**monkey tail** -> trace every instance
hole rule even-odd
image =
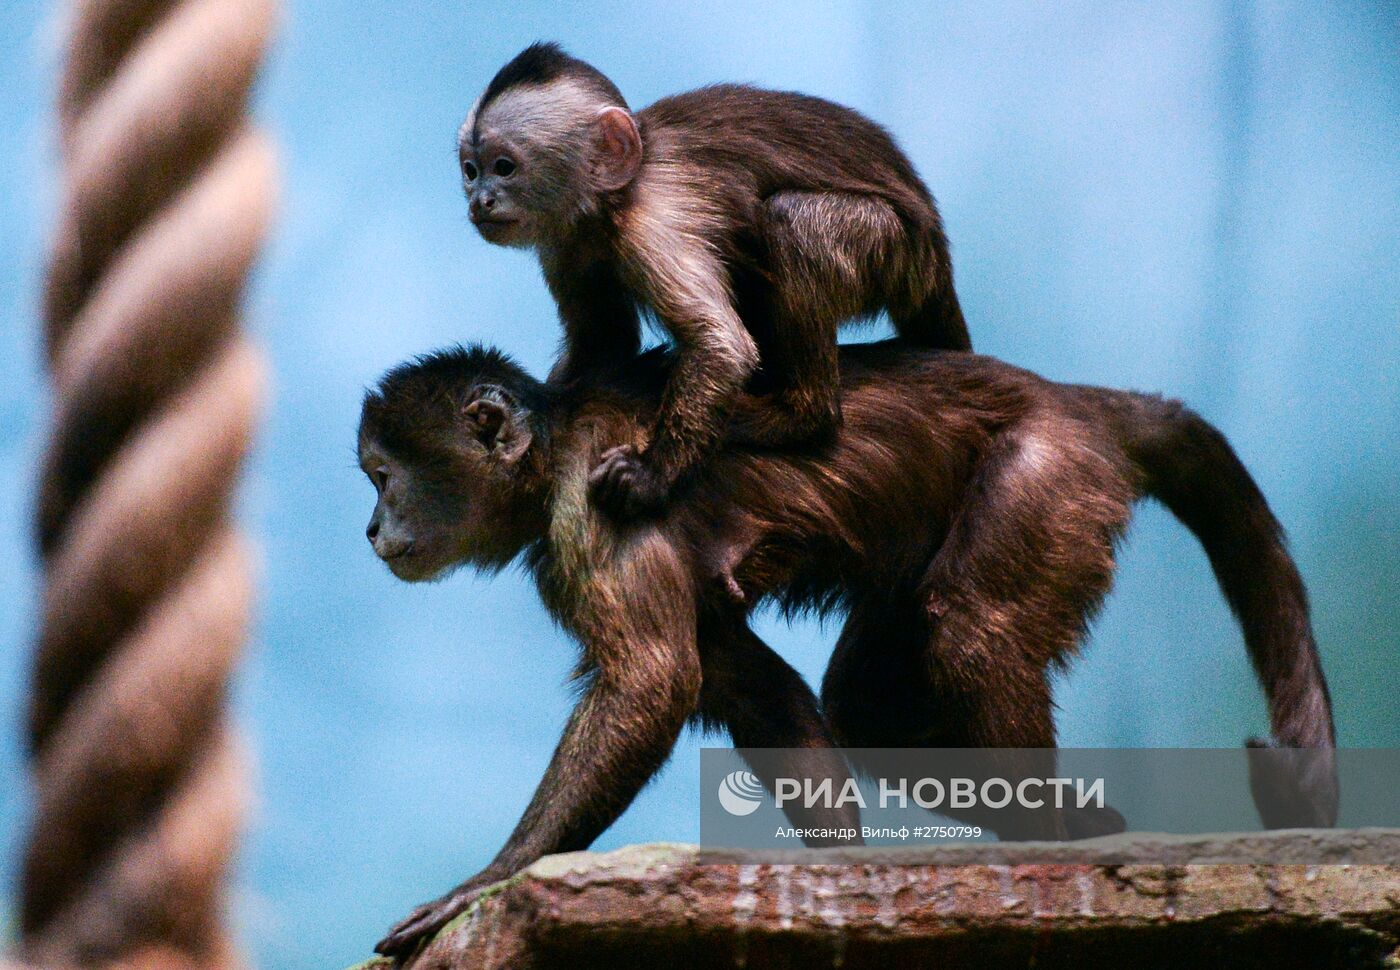
[[[1144,477],[1144,492],[1159,500],[1201,541],[1224,595],[1241,626],[1252,663],[1268,700],[1272,738],[1248,740],[1251,787],[1256,806],[1267,828],[1335,826],[1339,799],[1335,762],[1335,736],[1330,699],[1313,634],[1304,584],[1285,544],[1283,531],[1255,482],[1222,433],[1180,403],[1141,395],[1122,395],[1117,409],[1125,449]]]

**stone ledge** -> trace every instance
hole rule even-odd
[[[501,885],[441,933],[408,965],[414,970],[524,970],[547,967],[590,968],[840,968],[1057,967],[1400,967],[1400,865],[1260,865],[1241,860],[1257,857],[1261,838],[1275,849],[1306,839],[1311,853],[1322,843],[1400,845],[1400,831],[1372,830],[1357,832],[1294,832],[1212,837],[1130,836],[1109,846],[1115,859],[1136,855],[1142,862],[1082,863],[1056,861],[1064,846],[1018,846],[1019,864],[987,864],[984,846],[973,863],[967,847],[790,853],[787,864],[666,844],[549,857]],[[1220,859],[1218,864],[1171,865],[1167,850]],[[389,967],[388,961],[370,961],[364,968]]]

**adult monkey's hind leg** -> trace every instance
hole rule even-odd
[[[1054,745],[1047,672],[1052,664],[1067,661],[1082,640],[1089,620],[1110,587],[1114,566],[1113,546],[1129,519],[1133,491],[1115,448],[1071,418],[1049,416],[1030,422],[996,442],[983,457],[945,539],[919,586],[919,598],[931,636],[929,662],[936,682],[965,699],[979,691],[1004,700],[1005,710],[986,712],[1007,723],[982,726],[986,736],[968,736],[967,742],[978,746],[1033,747]],[[1083,837],[1123,830],[1123,819],[1115,810],[1064,812],[1067,835]]]
[[[1067,659],[1077,648],[1090,618],[1110,588],[1114,566],[1114,544],[1129,520],[1134,494],[1116,447],[1099,440],[1092,430],[1069,417],[1048,416],[1031,420],[994,442],[981,458],[945,538],[920,583],[920,595],[940,638],[953,642],[989,642],[1001,637],[1030,663],[1040,666]]]
[[[823,681],[823,706],[839,743],[851,749],[981,749],[942,756],[932,770],[972,779],[978,791],[987,778],[1005,779],[1014,791],[1022,779],[1054,777],[1056,760],[1050,692],[1045,672],[1016,651],[1016,630],[1001,630],[976,616],[948,615],[951,621],[931,631],[921,602],[912,592],[863,600],[853,609]],[[1066,813],[1020,807],[1017,803],[995,810],[978,803],[966,808],[938,807],[940,812],[996,832],[1004,840],[1061,840],[1076,834]],[[861,750],[851,753],[858,771],[889,781],[904,777],[909,784],[926,773],[917,754],[900,755],[898,751]]]
[[[1055,739],[1048,670],[1076,650],[1089,618],[1111,585],[1114,541],[1128,520],[1132,489],[1111,448],[1074,419],[1049,415],[1031,419],[993,443],[981,460],[944,541],[921,580],[910,589],[863,600],[853,609],[823,684],[823,703],[834,732],[843,746],[1020,749],[987,757],[986,771],[1009,779],[1045,777],[1055,768]],[[996,829],[1003,838],[1058,838],[1104,834],[1122,829],[1122,817],[1108,808],[1095,811],[1000,813],[975,809],[962,817]]]

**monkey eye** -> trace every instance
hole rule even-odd
[[[463,163],[463,170],[468,181],[474,181],[477,177],[479,173],[476,165],[469,161]]]
[[[370,478],[377,489],[382,492],[387,486],[389,477],[387,469],[383,467],[379,467],[370,472]]]
[[[502,177],[509,177],[516,171],[517,166],[512,160],[502,157],[496,161],[493,168],[496,175]]]

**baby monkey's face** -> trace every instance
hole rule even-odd
[[[471,143],[463,143],[459,152],[464,187],[469,201],[471,221],[483,238],[490,242],[501,245],[528,246],[534,241],[534,223],[531,207],[533,165],[528,164],[526,151],[497,129],[488,128],[478,134]]]
[[[573,80],[513,88],[471,114],[458,132],[459,163],[473,223],[486,241],[508,246],[533,246],[563,237],[580,218],[598,209],[600,150],[614,114],[621,112],[631,138],[639,138],[627,112],[600,102],[597,95]],[[640,140],[633,147],[640,153]]]

